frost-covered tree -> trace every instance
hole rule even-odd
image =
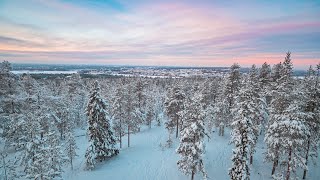
[[[267,161],[272,161],[273,163],[272,173],[270,174],[274,175],[277,165],[278,167],[280,154],[279,155],[280,146],[280,142],[275,142],[269,145],[266,138],[272,138],[273,135],[276,135],[276,131],[269,131],[269,129],[272,125],[273,124],[277,125],[278,123],[282,118],[283,113],[290,104],[292,100],[292,98],[291,94],[293,90],[291,73],[286,73],[286,74],[283,72],[290,72],[288,71],[284,71],[284,66],[280,63],[274,66],[274,70],[272,71],[273,75],[273,80],[274,82],[272,94],[272,100],[270,104],[270,115],[268,125],[268,129],[266,133],[265,141],[267,144],[268,149],[267,150],[266,157]],[[289,58],[287,55],[286,59],[290,60],[290,55]]]
[[[183,123],[180,116],[179,117],[179,112],[181,112],[184,110],[184,106],[185,94],[181,88],[177,85],[176,85],[169,92],[165,101],[165,111],[168,117],[169,117],[167,122],[165,122],[165,126],[168,130],[170,134],[176,129],[176,138],[178,138],[179,130],[179,128]]]
[[[256,107],[256,103],[254,99],[254,92],[249,83],[239,90],[239,94],[236,99],[233,111],[233,121],[231,124],[232,129],[231,134],[231,139],[230,143],[233,143],[234,145],[232,160],[232,166],[229,170],[230,179],[235,180],[250,179],[249,157],[254,153],[254,147],[256,143],[256,132],[258,127],[254,124],[255,118],[257,118],[256,114],[259,113]]]
[[[35,113],[35,115],[30,113],[29,112],[27,121],[28,121],[26,125],[27,125],[28,129],[30,129],[27,135],[27,142],[25,143],[25,147],[21,154],[21,161],[20,161],[24,171],[26,174],[26,178],[33,179],[52,179],[50,178],[48,169],[49,165],[48,160],[49,156],[47,156],[48,154],[48,150],[46,146],[46,136],[44,135],[44,131],[42,126],[40,122],[42,117],[39,113]]]
[[[67,136],[65,144],[65,153],[67,157],[70,164],[72,171],[73,169],[73,165],[74,159],[77,155],[78,156],[76,152],[76,149],[78,149],[76,143],[74,134],[72,130],[69,130],[67,134]]]
[[[271,76],[272,83],[273,82],[277,82],[277,79],[278,81],[281,77],[281,71],[283,70],[283,66],[281,61],[280,63],[276,64],[272,67]]]
[[[271,102],[269,125],[265,136],[265,140],[267,147],[266,160],[273,162],[272,174],[273,176],[279,164],[281,169],[285,167],[287,169],[282,171],[282,175],[289,179],[292,172],[296,172],[297,167],[305,167],[301,154],[304,150],[301,148],[310,132],[306,124],[306,119],[309,115],[303,111],[303,103],[301,100],[301,95],[298,90],[294,90],[294,87],[292,75],[292,71],[291,54],[288,52],[283,64],[282,70],[278,79],[276,79],[276,85],[273,92],[273,98]]]
[[[234,64],[230,67],[230,71],[226,80],[225,88],[224,93],[227,100],[229,104],[229,106],[231,109],[234,103],[235,97],[240,88],[241,80],[240,67],[238,64]]]
[[[194,176],[197,172],[201,172],[205,180],[207,176],[205,169],[203,160],[204,152],[205,152],[204,137],[207,135],[205,131],[204,118],[205,118],[201,102],[201,97],[199,93],[196,93],[192,99],[187,105],[183,113],[183,119],[184,121],[181,133],[179,146],[176,151],[180,155],[180,159],[177,163],[178,167],[180,171],[187,175],[191,175],[191,180],[193,180]]]
[[[1,168],[0,175],[0,179],[7,180],[11,180],[20,178],[21,177],[17,174],[16,165],[14,163],[14,159],[8,158],[7,159],[8,154],[3,151],[1,152],[0,153],[0,170]]]
[[[69,117],[70,117],[69,121],[73,121],[75,126],[83,126],[85,123],[85,115],[83,111],[85,107],[85,90],[83,85],[83,81],[80,75],[80,74],[77,73],[72,75],[69,79],[67,79],[67,88],[66,92],[62,98],[66,98],[64,103],[67,104],[67,110],[69,113]]]
[[[124,91],[123,87],[119,85],[120,86],[116,89],[116,93],[113,99],[112,111],[113,123],[113,129],[115,130],[115,134],[117,138],[118,136],[120,147],[121,149],[122,147],[122,136],[124,135],[125,131],[125,127],[124,122],[125,114],[124,99],[125,97],[123,96],[124,92]]]
[[[135,106],[137,104],[135,104],[133,96],[132,97],[133,90],[132,83],[131,85],[130,83],[125,86],[124,91],[123,98],[124,96],[123,108],[124,106],[124,123],[127,130],[128,142],[128,147],[130,147],[130,138],[131,132],[138,132],[140,127],[141,121],[141,115],[138,113],[142,111],[138,111],[137,113]]]
[[[268,146],[267,157],[276,158],[278,162],[280,162],[281,167],[286,169],[279,175],[285,175],[285,179],[288,180],[290,179],[291,173],[296,173],[297,168],[305,168],[305,164],[302,160],[303,156],[302,152],[304,151],[303,147],[306,142],[307,136],[310,135],[309,130],[305,124],[305,120],[308,115],[302,112],[302,109],[297,104],[293,103],[285,110],[281,116],[278,116],[279,119],[270,125],[266,134],[265,141]],[[277,150],[276,152],[273,150]]]
[[[271,80],[272,82],[271,73],[271,69],[270,65],[265,62],[261,67],[259,71],[259,73],[258,77],[259,83],[261,90],[261,97],[265,99],[267,101],[265,102],[270,102],[271,94]]]
[[[95,81],[91,92],[86,110],[86,113],[88,117],[88,128],[87,132],[89,139],[89,146],[87,150],[85,155],[86,161],[86,168],[90,170],[95,167],[95,161],[101,161],[111,157],[118,154],[119,150],[115,148],[116,141],[110,126],[110,119],[109,115],[106,110],[108,106],[106,102],[101,98],[100,93],[100,89],[99,85],[97,81]]]
[[[52,123],[50,127],[49,133],[45,136],[47,136],[46,141],[46,150],[47,154],[46,154],[48,166],[48,176],[52,178],[53,179],[62,179],[62,173],[63,171],[62,166],[66,159],[64,153],[62,152],[62,148],[60,144],[61,144],[59,140],[60,140],[58,133],[54,124]]]
[[[229,106],[228,101],[220,98],[218,98],[218,100],[214,107],[213,108],[213,120],[216,127],[219,127],[219,136],[224,136],[224,130],[225,125],[229,123],[230,115]]]
[[[28,163],[29,163],[26,170],[25,168],[26,175],[27,173],[26,178],[30,179],[43,180],[48,180],[53,178],[49,175],[49,173],[48,169],[49,165],[47,153],[47,148],[46,150],[44,139],[35,139],[29,143],[27,147],[28,151],[30,151],[31,158]]]
[[[302,84],[302,90],[301,90],[303,97],[304,107],[304,111],[309,114],[309,117],[307,117],[306,122],[307,126],[309,129],[310,133],[308,136],[307,140],[307,144],[305,152],[305,159],[306,165],[308,165],[309,157],[314,158],[318,156],[318,152],[320,139],[320,100],[319,75],[320,65],[318,68],[318,74],[310,65],[307,75],[304,80]],[[303,179],[307,178],[306,177],[307,172],[307,168],[305,168],[304,171],[303,175]]]

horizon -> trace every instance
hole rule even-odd
[[[193,68],[197,69],[206,68],[230,68],[230,66],[181,66],[167,65],[161,66],[163,65],[129,65],[111,64],[68,64],[50,63],[52,64],[46,63],[13,63],[9,61],[10,64],[15,65],[38,65],[57,66],[92,66],[111,67],[154,67],[173,68]],[[298,68],[293,66],[293,70],[296,71],[302,71],[307,72],[310,66],[309,65],[307,69],[305,68]],[[250,66],[240,66],[240,69],[249,69],[252,67]],[[271,67],[272,68],[274,64],[269,64]],[[260,66],[256,66],[257,69],[261,68]],[[311,66],[315,69],[317,67],[315,66]]]
[[[40,64],[90,64],[118,66],[158,66],[181,67],[230,67],[234,62],[243,67],[249,67],[254,63],[258,67],[265,62],[269,64],[275,64],[284,60],[286,51],[291,51],[294,68],[298,70],[306,70],[311,65],[315,66],[320,60],[320,1],[248,1],[244,2],[234,1],[227,2],[203,0],[195,2],[189,1],[152,1],[140,0],[133,3],[127,0],[119,1],[115,0],[103,1],[99,0],[93,1],[57,0],[50,1],[36,0],[27,1],[9,0],[0,1],[0,60],[7,60],[13,63]]]

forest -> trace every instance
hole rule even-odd
[[[264,144],[263,161],[270,166],[267,178],[280,179],[308,179],[310,167],[316,167],[315,162],[319,160],[320,130],[320,63],[315,67],[310,66],[305,77],[293,76],[294,69],[290,52],[288,52],[282,62],[272,65],[265,63],[260,67],[252,65],[248,73],[241,72],[238,63],[233,64],[225,76],[209,77],[194,76],[181,78],[115,77],[83,77],[78,73],[62,77],[34,79],[31,74],[12,74],[12,64],[4,60],[0,66],[0,179],[8,180],[17,179],[67,179],[64,175],[65,169],[74,169],[76,159],[84,160],[81,167],[83,171],[93,172],[107,162],[106,167],[113,165],[113,161],[124,152],[123,148],[134,147],[135,135],[146,129],[165,127],[166,139],[162,144],[162,148],[172,148],[178,158],[175,164],[180,172],[193,180],[199,177],[206,179],[220,179],[218,174],[216,177],[209,176],[211,169],[205,166],[206,144],[209,140],[214,144],[216,139],[212,135],[223,136],[230,132],[229,144],[233,155],[229,157],[230,165],[227,171],[230,180],[251,180],[253,163],[257,155],[256,146],[259,140]],[[79,136],[84,136],[86,140],[84,156],[79,156],[78,151],[83,145],[75,142]],[[86,133],[79,135],[79,131]]]

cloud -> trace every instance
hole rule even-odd
[[[237,13],[237,8],[230,8],[225,4],[214,1],[205,1],[197,4],[191,1],[181,1],[174,3],[170,1],[139,1],[134,4],[128,1],[120,3],[116,1],[105,4],[101,2],[90,4],[89,2],[63,1],[56,0],[50,1],[40,0],[22,1],[6,1],[0,9],[0,53],[17,62],[34,61],[55,62],[60,61],[73,63],[84,62],[89,59],[93,62],[102,63],[166,65],[194,65],[211,66],[232,64],[235,60],[247,66],[250,60],[255,63],[255,59],[263,59],[256,62],[265,61],[271,58],[270,62],[275,62],[287,49],[298,53],[298,58],[315,63],[319,55],[320,22],[314,17],[320,14],[312,9],[308,12],[296,10],[289,7],[290,12],[276,12],[279,16],[272,15],[268,10],[269,6],[264,7],[256,4],[234,5],[241,7]],[[256,17],[251,17],[243,11],[258,8],[262,8],[261,18],[256,10]]]

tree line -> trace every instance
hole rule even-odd
[[[254,64],[248,73],[240,73],[240,67],[237,63],[232,65],[228,74],[222,77],[155,78],[125,77],[94,78],[83,77],[79,74],[75,74],[65,77],[35,79],[29,74],[16,75],[11,73],[11,64],[7,61],[2,62],[0,68],[0,122],[1,141],[4,145],[1,151],[3,178],[10,179],[24,177],[32,179],[57,179],[62,178],[63,169],[67,166],[73,169],[74,160],[77,155],[77,129],[87,129],[88,145],[85,155],[85,169],[92,170],[100,163],[117,155],[126,143],[127,148],[131,146],[133,140],[129,135],[140,132],[141,126],[151,127],[163,125],[168,131],[167,147],[173,147],[173,139],[178,139],[179,143],[175,151],[181,156],[177,163],[179,170],[193,179],[196,173],[201,172],[204,178],[207,178],[203,157],[205,153],[205,138],[209,139],[215,128],[219,129],[219,135],[223,137],[225,128],[231,128],[231,137],[230,142],[233,146],[232,166],[229,170],[230,179],[234,180],[243,179],[250,179],[250,169],[254,161],[255,147],[259,138],[263,139],[266,146],[265,160],[273,165],[271,172],[272,178],[288,179],[301,176],[296,172],[302,168],[304,180],[307,175],[308,168],[313,158],[317,157],[319,143],[320,121],[319,109],[320,97],[319,78],[320,64],[315,69],[310,66],[306,76],[302,78],[294,77],[290,51],[284,61],[276,64],[272,67],[265,62],[259,69]],[[123,136],[127,136],[127,142],[123,142]]]

